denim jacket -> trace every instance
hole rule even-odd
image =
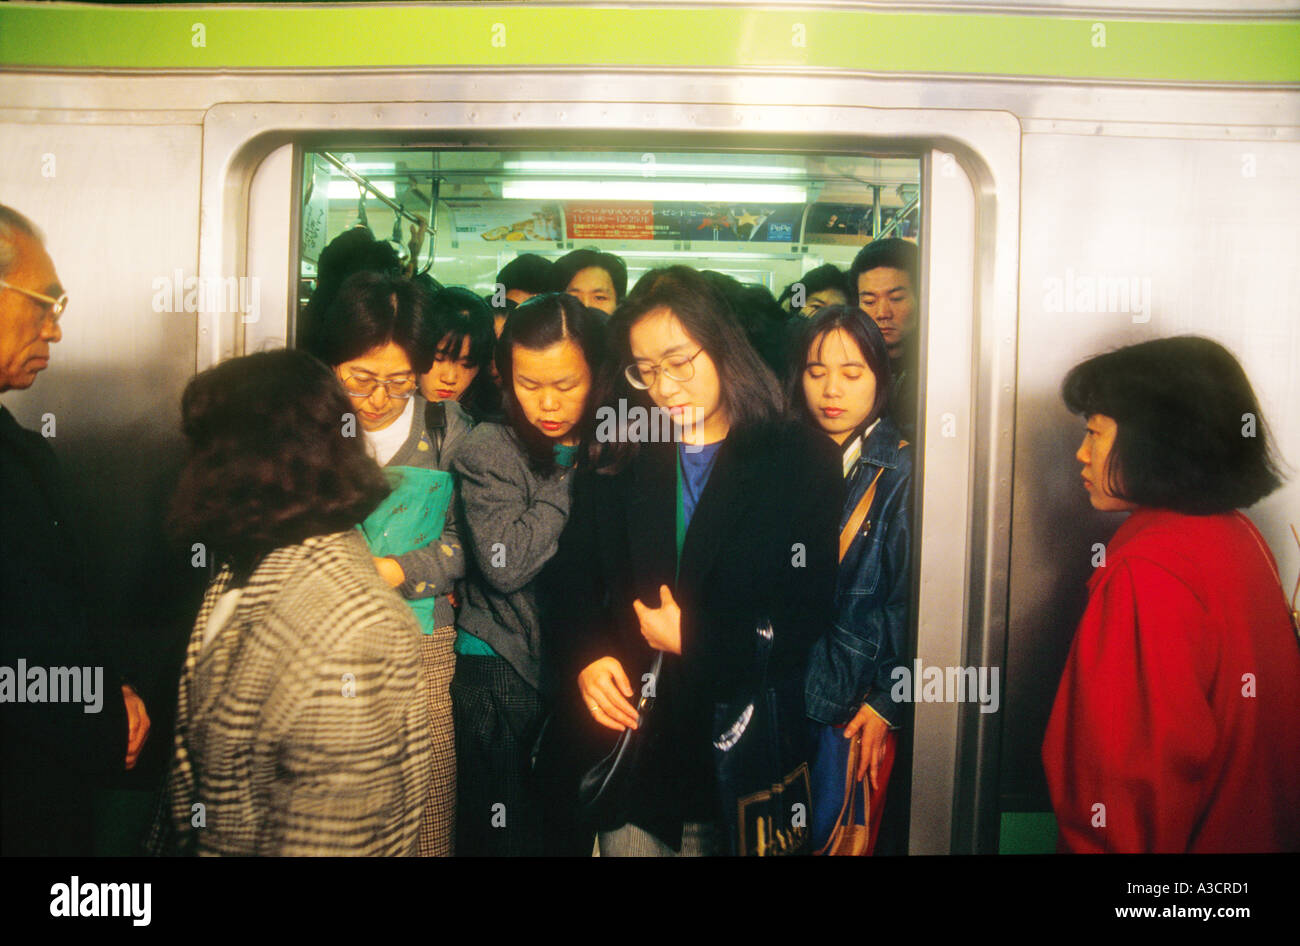
[[[882,471],[871,507],[839,567],[836,597],[836,618],[829,632],[819,639],[810,652],[805,686],[806,714],[813,720],[834,725],[845,725],[865,701],[894,728],[902,721],[901,706],[891,700],[892,671],[907,660],[908,641],[911,543],[910,502],[912,463],[911,447],[900,449],[898,427],[888,418],[882,418],[864,443],[861,456],[846,483],[847,498],[840,520],[841,530],[878,471]]]

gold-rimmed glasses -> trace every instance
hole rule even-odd
[[[633,363],[625,368],[624,375],[629,384],[638,390],[647,390],[653,386],[660,371],[671,380],[682,383],[692,380],[694,373],[694,361],[703,351],[702,347],[692,356],[671,355],[654,364]]]
[[[410,397],[414,391],[417,383],[414,376],[409,376],[384,380],[365,374],[360,375],[349,373],[342,378],[344,386],[348,393],[357,397],[369,397],[381,384],[391,400],[404,400]]]
[[[36,300],[50,307],[50,317],[53,322],[57,322],[66,309],[68,302],[68,295],[65,291],[58,299],[42,293],[27,289],[12,284],[0,279],[0,288],[7,288]]]

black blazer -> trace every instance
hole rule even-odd
[[[80,552],[71,530],[54,452],[41,434],[21,428],[7,409],[0,408],[0,664],[15,671],[21,658],[28,667],[103,667],[100,712],[88,714],[81,703],[1,703],[0,808],[3,814],[3,854],[91,854],[91,801],[87,776],[106,778],[124,769],[128,731],[119,675],[91,632],[84,594]]]
[[[683,821],[715,821],[711,748],[712,704],[746,692],[753,684],[756,622],[770,616],[776,636],[769,672],[777,678],[802,679],[808,649],[833,621],[838,529],[843,487],[839,455],[829,439],[801,425],[779,422],[731,433],[721,448],[686,535],[679,578],[675,583],[676,444],[646,444],[626,470],[616,475],[581,473],[575,483],[573,506],[559,550],[542,578],[544,678],[555,700],[558,739],[569,742],[572,770],[581,772],[607,751],[617,736],[594,722],[581,700],[576,681],[581,668],[606,655],[618,658],[639,696],[654,653],[641,635],[631,601],[660,605],[659,586],[668,584],[682,610],[682,655],[665,655],[652,724],[645,729],[651,744],[641,771],[635,773],[630,820],[679,849]]]

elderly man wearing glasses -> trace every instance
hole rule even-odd
[[[93,853],[92,789],[96,780],[134,767],[150,728],[142,699],[111,670],[92,631],[79,562],[53,450],[40,434],[21,427],[6,406],[0,406],[0,649],[0,811],[0,853],[7,855],[83,855]],[[51,346],[62,338],[59,322],[68,300],[38,229],[21,213],[0,204],[0,392],[30,388],[49,362]],[[74,670],[84,683],[78,700],[53,701],[56,676],[66,683]],[[123,699],[106,699],[105,688],[116,694],[119,686]]]

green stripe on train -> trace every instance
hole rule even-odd
[[[8,67],[179,69],[459,66],[573,66],[822,69],[1179,82],[1300,83],[1300,20],[1196,21],[868,12],[827,9],[604,9],[575,7],[426,5],[323,7],[285,6],[90,7],[60,4],[0,5],[0,64]]]

